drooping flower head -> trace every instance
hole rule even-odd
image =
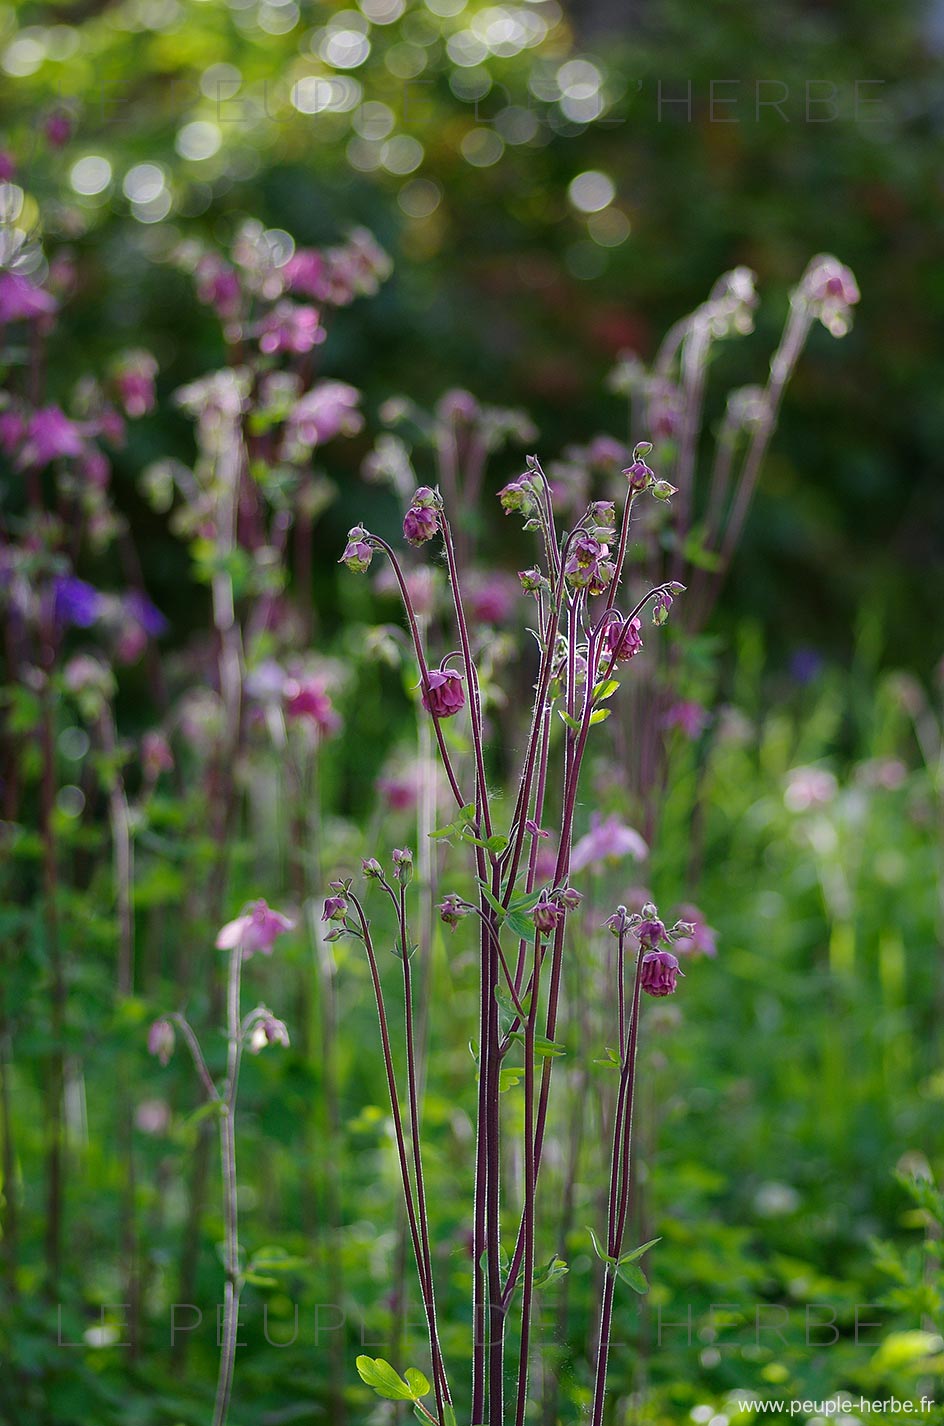
[[[244,960],[257,952],[270,955],[277,937],[295,926],[294,920],[270,908],[263,898],[248,906],[246,911],[221,929],[216,940],[216,949],[227,950],[241,948]]]
[[[442,921],[454,931],[461,920],[473,913],[474,908],[455,893],[448,893],[437,907]]]
[[[344,563],[349,570],[359,573],[364,572],[368,569],[373,557],[373,547],[367,541],[367,531],[363,526],[357,525],[348,531],[348,540],[339,562]]]
[[[347,915],[349,907],[346,897],[340,893],[326,898],[322,915],[322,922],[337,921],[343,922]]]
[[[290,1043],[289,1033],[285,1023],[266,1011],[254,1027],[250,1036],[249,1049],[251,1053],[258,1054],[269,1045],[279,1045],[283,1047],[288,1047]]]
[[[532,916],[536,929],[544,934],[552,933],[564,918],[564,908],[544,890],[538,901],[532,909]]]
[[[404,536],[408,543],[418,547],[434,537],[438,530],[440,523],[438,498],[433,490],[424,486],[415,491],[411,504],[405,515],[403,525]]]
[[[136,350],[124,354],[117,363],[113,375],[113,380],[118,399],[126,415],[132,419],[141,417],[155,408],[155,379],[158,369],[156,360],[148,351]]]
[[[644,646],[641,637],[641,620],[635,616],[625,627],[622,619],[611,620],[607,626],[605,634],[605,658],[615,658],[617,663],[626,662],[634,657]]]
[[[167,1065],[174,1051],[175,1043],[175,1033],[172,1023],[165,1018],[161,1018],[152,1023],[148,1031],[147,1042],[148,1053],[156,1057],[162,1066]]]
[[[422,703],[424,708],[436,717],[441,718],[452,717],[461,710],[465,702],[465,694],[462,677],[458,672],[450,669],[429,671],[422,693]]]
[[[640,972],[641,989],[653,997],[666,997],[676,990],[678,977],[682,975],[676,957],[670,952],[663,950],[653,950],[643,956]]]

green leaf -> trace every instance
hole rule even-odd
[[[535,929],[533,923],[526,914],[519,911],[510,911],[506,913],[505,923],[511,932],[520,940],[529,940],[533,937]]]
[[[425,1376],[418,1368],[411,1368],[406,1369],[404,1376],[407,1383],[413,1394],[413,1399],[417,1400],[428,1394],[431,1390],[431,1384]]]
[[[638,1260],[653,1246],[661,1240],[661,1237],[648,1241],[644,1244],[620,1256],[619,1263],[621,1266]]]
[[[505,850],[508,845],[509,841],[508,837],[500,834],[494,834],[486,839],[485,845],[488,850],[492,852],[500,853]]]
[[[534,1279],[534,1288],[541,1289],[547,1287],[567,1274],[569,1270],[567,1263],[555,1254],[544,1267],[535,1270]]]
[[[288,1253],[285,1249],[277,1246],[266,1246],[257,1250],[253,1255],[246,1271],[279,1272],[297,1271],[310,1265],[308,1259]]]
[[[535,1056],[547,1058],[564,1056],[567,1052],[565,1046],[544,1036],[535,1035],[534,1050]],[[524,1032],[516,1031],[511,1038],[524,1044],[525,1040]]]
[[[509,912],[526,912],[531,910],[541,897],[543,891],[539,890],[533,892],[524,894],[518,897],[513,898],[509,903],[508,908]]]
[[[505,1092],[509,1089],[516,1087],[522,1078],[524,1073],[523,1068],[507,1067],[500,1070],[499,1079],[499,1093]]]
[[[557,711],[559,716],[562,720],[572,731],[579,732],[581,725],[579,721],[567,713],[562,709],[558,708]]]
[[[457,1426],[456,1415],[455,1411],[452,1405],[444,1402],[442,1410],[442,1426]]]
[[[600,708],[593,711],[590,716],[589,723],[590,727],[606,720],[610,715],[613,709],[607,708]]]
[[[490,906],[502,920],[505,916],[505,909],[500,902],[483,882],[478,882],[483,895]]]
[[[636,1262],[622,1262],[616,1265],[617,1276],[630,1286],[634,1291],[641,1295],[647,1293],[649,1284],[644,1274]]]
[[[391,1400],[416,1400],[409,1385],[404,1381],[390,1364],[383,1359],[372,1359],[364,1355],[356,1357],[356,1367],[361,1379],[381,1397]]]
[[[611,697],[621,685],[618,679],[611,679],[599,682],[595,685],[592,691],[592,697],[594,701],[603,701]]]
[[[593,1229],[588,1226],[587,1230],[590,1235],[593,1244],[594,1250],[598,1258],[608,1266],[616,1267],[616,1259],[606,1254],[600,1246],[595,1233]]]

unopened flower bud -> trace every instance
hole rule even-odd
[[[362,860],[362,869],[365,877],[376,879],[382,877],[383,873],[380,863],[374,858],[366,858]]]
[[[548,587],[548,581],[536,566],[518,573],[518,578],[525,593],[535,593],[544,588]]]
[[[407,848],[393,850],[392,857],[395,869],[394,875],[396,880],[403,886],[409,885],[413,874],[413,855],[411,850]]]
[[[557,895],[557,899],[562,906],[568,910],[577,910],[583,899],[583,895],[573,887],[566,887],[558,891]]]
[[[658,480],[651,487],[651,492],[654,497],[660,501],[667,502],[677,492],[677,488],[669,482],[665,480]]]
[[[625,935],[629,928],[630,923],[629,914],[625,906],[620,905],[614,913],[606,919],[605,924],[614,936],[618,936]]]
[[[267,1013],[256,1025],[251,1033],[249,1048],[251,1053],[257,1054],[268,1045],[277,1044],[287,1048],[290,1043],[289,1034],[284,1022]]]

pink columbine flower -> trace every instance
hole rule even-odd
[[[344,922],[348,912],[348,902],[343,894],[326,897],[321,919],[323,922],[336,921]]]
[[[474,908],[455,893],[448,893],[437,907],[442,921],[454,931],[459,922],[473,912]]]
[[[420,546],[434,537],[439,528],[439,503],[435,492],[428,487],[421,486],[414,493],[411,504],[404,517],[403,526],[404,537],[411,545]]]
[[[626,478],[630,493],[638,493],[647,489],[654,479],[654,473],[643,460],[636,460],[622,472]]]
[[[682,975],[677,958],[670,952],[662,950],[654,950],[643,956],[640,973],[641,989],[653,997],[665,997],[675,992],[678,978]]]
[[[0,271],[0,324],[50,315],[57,310],[57,302],[53,296],[21,274],[9,271]]]
[[[358,525],[350,529],[348,533],[348,540],[339,562],[345,564],[347,568],[353,572],[361,573],[367,570],[373,557],[373,548],[366,540],[367,532],[363,526]]]
[[[428,674],[425,687],[422,692],[422,703],[424,708],[436,717],[445,718],[453,716],[459,712],[465,703],[465,695],[461,675],[453,670],[433,670]]]
[[[657,917],[651,916],[638,923],[633,930],[641,946],[646,949],[656,949],[660,943],[666,939],[666,929],[664,923]]]
[[[617,663],[625,662],[633,658],[644,646],[641,637],[641,620],[636,616],[624,627],[623,619],[616,619],[609,622],[605,633],[606,659],[614,658]]]
[[[228,950],[241,948],[244,960],[257,952],[269,955],[278,936],[292,929],[295,924],[294,920],[270,908],[263,898],[248,906],[246,911],[221,929],[216,940],[216,949]]]
[[[175,1031],[170,1021],[165,1018],[161,1018],[152,1023],[148,1031],[147,1042],[148,1053],[156,1057],[162,1066],[167,1066],[174,1051],[175,1043]]]
[[[321,324],[319,310],[311,306],[295,304],[289,301],[281,301],[264,317],[260,327],[259,347],[266,356],[284,352],[300,354],[306,353],[325,340],[326,332]]]
[[[329,736],[337,732],[341,725],[341,720],[322,684],[316,678],[309,678],[302,681],[290,678],[284,684],[285,712],[288,719],[295,720],[305,720],[315,727],[322,736]]]
[[[564,908],[545,891],[532,909],[532,916],[536,929],[543,934],[553,933],[564,917]]]
[[[590,865],[600,865],[630,856],[637,860],[644,860],[648,855],[648,846],[639,833],[621,821],[616,813],[603,820],[599,813],[592,813],[590,831],[575,844],[571,859],[571,869],[576,872]]]
[[[675,950],[682,954],[695,956],[702,955],[713,958],[717,955],[716,932],[706,924],[703,914],[696,906],[689,904],[679,906],[676,921],[690,924],[694,929],[691,935],[674,936]]]
[[[22,466],[41,467],[56,459],[81,456],[84,449],[83,437],[79,427],[65,415],[58,406],[50,405],[36,411],[28,423],[26,441],[20,453],[19,461]]]

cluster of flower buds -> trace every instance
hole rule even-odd
[[[676,581],[671,581],[661,589],[654,602],[652,610],[652,623],[658,627],[666,622],[675,596],[684,591],[685,586]]]
[[[678,921],[668,930],[659,916],[656,906],[652,902],[644,904],[640,911],[631,913],[621,904],[605,923],[614,935],[621,938],[631,931],[638,942],[641,959],[639,970],[641,989],[651,996],[662,997],[675,993],[678,978],[683,975],[677,958],[667,947],[677,941],[690,942],[696,929],[691,922]]]
[[[608,587],[615,574],[615,564],[609,557],[609,546],[588,532],[581,532],[572,543],[565,567],[565,577],[571,588],[586,589],[592,595],[599,595]]]
[[[499,500],[506,514],[517,512],[529,517],[535,509],[537,499],[542,487],[542,476],[540,463],[536,455],[528,455],[526,459],[526,471],[515,480],[505,485],[499,492]]]
[[[421,486],[416,490],[403,522],[403,534],[408,543],[417,547],[427,542],[435,536],[440,527],[441,500],[437,492],[426,486]]]
[[[412,851],[408,848],[394,848],[392,855],[394,866],[394,877],[397,882],[404,887],[408,886],[412,880],[414,863]]]

